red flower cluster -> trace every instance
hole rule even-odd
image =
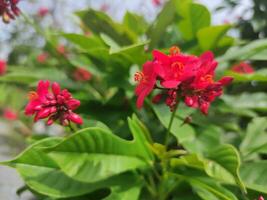
[[[40,7],[38,11],[38,16],[40,17],[44,17],[49,13],[49,9],[46,7]]]
[[[263,196],[259,196],[258,200],[264,200],[264,197]]]
[[[17,112],[16,112],[13,110],[9,108],[5,108],[3,112],[3,116],[5,119],[10,121],[17,120],[18,117]]]
[[[20,12],[19,7],[18,9],[17,5],[19,1],[20,0],[0,0],[0,16],[2,16],[3,22],[8,23],[9,23],[10,19],[15,19],[15,16],[18,16]]]
[[[161,0],[152,0],[153,5],[156,6],[161,6],[162,3]]]
[[[59,54],[64,55],[67,53],[66,50],[65,46],[62,44],[58,44],[60,45],[57,45],[56,49]]]
[[[153,89],[159,89],[162,91],[153,98],[153,102],[159,102],[164,96],[166,105],[170,107],[171,111],[176,107],[180,99],[183,99],[187,106],[200,109],[203,114],[207,114],[211,102],[215,100],[215,98],[221,95],[223,86],[231,83],[233,77],[224,77],[218,81],[214,81],[214,73],[217,63],[214,59],[212,52],[206,52],[199,57],[196,56],[183,54],[178,47],[171,47],[169,56],[157,50],[152,51],[154,61],[149,61],[144,64],[142,72],[137,72],[135,75],[135,81],[139,82],[136,88],[135,92],[138,97],[137,100],[137,107],[141,108],[143,104],[145,97],[152,92]]]
[[[36,57],[38,58],[36,58],[38,63],[43,64],[46,62],[49,56],[49,54],[45,52],[41,53]]]
[[[58,83],[54,82],[51,87],[52,91],[49,91],[50,87],[50,81],[39,81],[37,89],[37,92],[33,91],[29,92],[29,100],[30,100],[25,109],[25,115],[35,115],[34,121],[36,122],[40,119],[48,118],[47,125],[51,125],[53,123],[58,119],[62,125],[69,125],[70,121],[71,121],[77,124],[81,124],[84,122],[80,116],[72,111],[76,109],[80,106],[80,101],[72,98],[71,93],[65,89],[61,90]]]
[[[82,68],[78,68],[74,71],[73,76],[73,78],[77,81],[82,81],[80,82],[84,81],[88,81],[92,78],[92,74],[87,70]]]
[[[0,76],[5,74],[6,72],[7,66],[5,61],[4,60],[0,60]]]
[[[232,71],[240,74],[250,74],[254,73],[254,71],[253,67],[249,64],[245,62],[241,62],[235,65],[231,68]]]

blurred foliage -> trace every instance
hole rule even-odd
[[[105,13],[91,9],[76,12],[82,33],[64,33],[59,30],[38,26],[39,19],[24,17],[25,23],[35,29],[37,35],[46,41],[42,49],[19,46],[10,54],[8,73],[0,77],[1,91],[0,105],[3,109],[7,105],[21,112],[17,121],[23,124],[27,141],[33,144],[13,160],[2,163],[16,168],[25,181],[27,188],[35,194],[37,198],[49,200],[60,199],[104,199],[154,199],[197,199],[209,200],[220,199],[230,200],[243,199],[255,199],[261,194],[267,194],[267,177],[266,173],[267,141],[266,123],[267,99],[266,87],[267,75],[265,67],[267,47],[267,40],[257,37],[241,38],[255,41],[241,42],[227,34],[228,30],[233,29],[232,25],[212,25],[210,13],[205,6],[189,0],[178,1],[170,0],[165,3],[161,11],[153,22],[149,23],[143,17],[128,11],[121,22],[116,22]],[[172,113],[163,104],[153,105],[147,102],[143,110],[137,110],[135,106],[133,75],[147,59],[151,59],[150,51],[155,48],[165,51],[172,45],[178,45],[184,52],[198,55],[208,50],[213,51],[219,61],[218,74],[223,75],[228,74],[235,78],[234,83],[228,87],[221,99],[214,102],[207,117],[203,116],[196,110],[183,107],[179,108],[172,127],[171,151],[161,144]],[[63,139],[58,137],[49,137],[48,131],[44,136],[37,136],[32,122],[23,115],[23,108],[27,101],[27,92],[33,89],[41,78],[59,82],[62,88],[67,88],[72,92],[73,96],[81,101],[81,107],[76,111],[84,117],[85,122],[80,131]],[[241,60],[251,60],[255,65],[255,72],[251,74],[242,74],[231,71],[231,66]],[[92,72],[92,79],[82,82],[75,79],[73,74],[78,67]],[[254,1],[260,5],[255,5],[254,20],[265,20],[261,12],[263,1]],[[48,53],[48,58],[43,62],[38,62],[37,56],[44,52]],[[266,34],[266,26],[256,30],[257,35]],[[183,125],[184,119],[189,116],[193,118],[192,123]],[[64,44],[65,53],[58,51],[58,46]],[[246,32],[241,22],[239,27],[242,34]],[[231,5],[238,5],[237,1],[226,1]],[[65,134],[69,134],[70,130],[66,127]],[[148,136],[151,132],[152,138]]]

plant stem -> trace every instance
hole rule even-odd
[[[171,129],[173,122],[176,112],[178,105],[179,104],[176,104],[171,116],[171,118],[169,122],[167,131],[165,140],[164,145],[167,146],[168,144],[168,142],[170,134]]]

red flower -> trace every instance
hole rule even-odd
[[[42,64],[44,64],[46,62],[49,55],[48,53],[44,52],[40,54],[37,56],[37,61]]]
[[[109,5],[104,3],[104,4],[101,5],[100,10],[103,12],[107,12],[109,8]]]
[[[18,9],[17,5],[19,1],[20,0],[0,0],[0,16],[2,16],[3,22],[8,23],[10,22],[10,19],[15,19],[15,16],[18,16],[20,12],[19,7]]]
[[[5,61],[4,60],[0,60],[0,76],[5,74],[6,72],[7,66]]]
[[[232,67],[231,70],[234,72],[242,74],[250,74],[254,73],[254,71],[253,67],[249,64],[245,62],[241,62],[237,64]]]
[[[182,94],[185,98],[185,104],[190,107],[195,107],[195,108],[199,107],[202,113],[206,115],[208,114],[208,110],[211,102],[215,100],[215,98],[222,94],[222,87],[229,84],[233,80],[232,77],[224,77],[218,81],[219,82],[214,81],[214,72],[217,66],[217,62],[214,60],[212,52],[208,51],[199,57],[200,63],[199,68],[196,68],[196,74],[193,79],[189,81],[182,84]]]
[[[260,200],[264,200],[264,198],[265,197],[261,196],[257,199]]]
[[[191,55],[186,55],[181,53],[179,47],[172,47],[170,50],[170,55],[164,54],[154,49],[153,54],[154,59],[153,62],[147,62],[144,66],[143,72],[137,72],[135,79],[141,80],[136,89],[136,93],[138,97],[137,102],[137,107],[140,108],[143,104],[144,98],[154,89],[159,89],[163,90],[162,95],[154,97],[152,101],[158,102],[161,98],[165,96],[165,104],[170,107],[172,112],[178,103],[179,103],[180,99],[184,99],[185,104],[190,107],[199,108],[203,114],[207,114],[211,102],[215,100],[216,97],[220,96],[223,92],[222,87],[228,84],[233,80],[232,77],[224,77],[218,81],[214,81],[214,74],[217,64],[213,57],[213,53],[208,51],[199,57]],[[156,85],[160,82],[160,86]]]
[[[162,3],[161,0],[152,0],[153,5],[156,6],[161,6]]]
[[[135,75],[134,79],[139,82],[135,90],[136,95],[138,96],[137,101],[137,107],[140,108],[143,106],[143,103],[146,96],[150,94],[150,93],[153,89],[156,82],[156,74],[154,68],[153,62],[148,61],[143,65],[143,69],[142,72],[137,72]]]
[[[51,125],[53,123],[58,119],[62,125],[68,125],[71,121],[77,124],[81,124],[84,122],[80,116],[72,111],[76,109],[80,106],[80,101],[73,98],[67,89],[61,90],[58,83],[54,82],[51,87],[52,91],[49,91],[50,87],[50,81],[39,81],[37,89],[37,92],[33,91],[29,92],[29,98],[30,100],[25,109],[25,115],[35,115],[34,121],[36,122],[40,119],[48,118],[47,125]]]
[[[87,70],[82,68],[78,68],[74,71],[73,76],[76,81],[87,81],[91,79],[92,78],[92,74]]]
[[[66,54],[66,50],[64,45],[60,44],[56,47],[57,52],[60,54],[65,55]]]
[[[8,120],[13,121],[13,120],[17,120],[17,113],[11,109],[9,108],[5,108],[3,112],[3,117]]]
[[[46,16],[49,12],[49,9],[46,7],[40,7],[38,11],[38,16],[42,17]]]
[[[157,74],[161,79],[161,85],[166,88],[174,88],[178,86],[181,82],[186,80],[194,76],[195,72],[193,69],[198,63],[197,64],[198,60],[197,57],[189,55],[185,55],[180,53],[180,49],[177,47],[172,47],[170,50],[170,55],[166,55],[162,53],[159,51],[155,50],[152,52],[154,59],[155,70]]]

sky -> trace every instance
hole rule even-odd
[[[153,5],[152,0],[87,0],[79,0],[75,1],[71,0],[21,0],[19,4],[20,9],[25,13],[31,15],[36,13],[40,7],[46,7],[50,9],[55,9],[55,17],[52,19],[59,24],[63,24],[62,29],[66,32],[75,32],[77,29],[77,20],[72,13],[76,10],[80,10],[85,8],[88,6],[96,9],[100,9],[104,4],[108,5],[107,12],[109,14],[116,20],[120,21],[123,17],[124,13],[128,10],[134,12],[142,14],[146,17],[148,21],[152,21],[160,10],[160,8],[157,8]],[[18,24],[24,22],[21,18],[7,25],[0,21],[0,59],[6,58],[8,53],[10,50],[10,45],[6,41],[10,36],[10,32],[16,31],[18,27]],[[240,16],[241,16],[244,9],[252,6],[251,0],[241,0],[241,5],[236,8],[233,12],[229,12],[225,11],[221,12],[217,12],[212,15],[212,24],[221,24],[225,22],[233,22]],[[222,3],[223,0],[197,0],[195,1],[206,5],[211,12]],[[43,23],[50,24],[49,20]],[[16,44],[15,40],[12,44]]]

